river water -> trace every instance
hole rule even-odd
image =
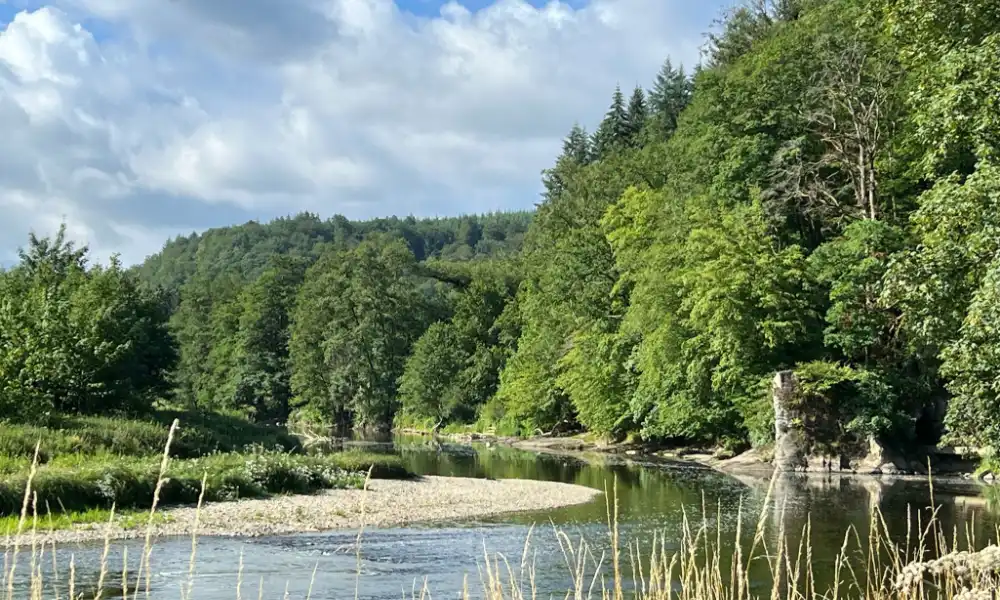
[[[203,600],[258,598],[307,598],[312,581],[311,598],[393,599],[418,597],[425,582],[433,597],[457,598],[466,584],[472,596],[482,595],[480,570],[485,563],[484,552],[503,554],[517,571],[529,530],[534,524],[529,553],[535,572],[538,597],[563,597],[571,579],[553,528],[562,530],[575,542],[585,537],[597,558],[609,550],[607,496],[603,495],[591,503],[538,513],[517,514],[472,521],[364,531],[360,551],[360,576],[355,542],[358,531],[248,539],[200,538],[191,597]],[[775,485],[767,505],[768,482],[750,478],[737,478],[685,464],[645,465],[623,463],[609,457],[597,464],[570,457],[483,446],[437,445],[420,438],[398,438],[386,444],[366,444],[369,449],[399,453],[412,470],[423,475],[535,479],[573,483],[616,492],[621,540],[636,540],[646,549],[655,532],[669,549],[678,547],[685,517],[697,528],[704,515],[732,544],[742,510],[744,541],[749,541],[759,515],[763,513],[771,540],[782,526],[792,539],[808,524],[819,578],[829,575],[848,528],[855,527],[864,540],[872,507],[879,507],[892,534],[905,536],[907,520],[928,514],[932,493],[924,481],[883,481],[843,478],[785,478]],[[974,483],[935,483],[934,503],[945,530],[971,531],[981,543],[991,540],[999,522],[987,508]],[[191,539],[158,540],[152,554],[151,598],[177,600],[188,580]],[[74,556],[78,580],[94,581],[99,564],[101,544],[59,548],[57,564],[64,580],[70,555]],[[108,557],[112,572],[121,573],[123,549],[134,571],[141,553],[141,542],[115,543]],[[52,567],[47,556],[43,569],[50,580]],[[241,554],[244,574],[238,573]]]

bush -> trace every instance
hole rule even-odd
[[[404,465],[400,457],[392,454],[386,454],[351,450],[344,452],[322,456],[324,460],[329,461],[345,471],[366,473],[371,468],[371,477],[375,479],[408,479],[414,476]]]
[[[322,489],[361,488],[369,464],[379,464],[379,471],[394,476],[408,475],[397,458],[353,452],[323,456],[309,456],[272,452],[261,452],[250,454],[219,454],[203,458],[172,461],[160,497],[160,505],[195,504],[202,488],[202,477],[206,476],[205,501],[229,501],[241,498],[262,498],[281,493],[312,493]],[[160,467],[158,459],[121,459],[96,463],[92,458],[78,456],[55,461],[39,468],[32,485],[32,491],[37,493],[39,512],[59,513],[115,506],[122,509],[151,507]],[[0,517],[20,514],[28,474],[23,470],[0,481]]]
[[[298,440],[283,429],[254,424],[234,417],[210,414],[165,411],[157,413],[144,420],[104,417],[79,417],[59,416],[50,418],[46,425],[0,424],[0,456],[29,458],[33,456],[36,444],[40,442],[40,463],[48,462],[51,457],[75,454],[109,454],[135,457],[161,455],[166,442],[170,424],[176,417],[181,423],[171,447],[171,455],[177,458],[194,458],[218,452],[235,452],[253,446],[290,451],[299,450]]]

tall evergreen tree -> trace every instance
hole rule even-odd
[[[634,145],[640,144],[640,135],[644,128],[648,117],[648,106],[645,92],[642,87],[637,85],[634,90],[630,98],[627,110],[627,119],[629,134],[629,141]]]
[[[555,167],[543,171],[543,184],[546,190],[544,194],[546,200],[551,200],[563,192],[565,188],[567,173],[572,171],[589,163],[594,157],[591,140],[585,129],[576,122],[568,134],[564,139],[562,153],[557,159]]]
[[[584,165],[590,162],[592,151],[590,138],[585,128],[577,123],[575,123],[567,137],[564,139],[562,157],[575,163],[580,165]]]
[[[682,65],[675,69],[669,56],[662,66],[654,81],[654,85],[648,100],[649,108],[652,117],[656,120],[659,133],[665,136],[671,135],[677,129],[677,120],[680,114],[690,101],[692,94],[692,87],[690,79],[686,75]]]
[[[593,141],[593,153],[596,160],[605,158],[628,142],[630,135],[630,129],[627,106],[620,85],[616,85],[611,104],[603,120],[595,133]]]

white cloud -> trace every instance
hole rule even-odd
[[[101,256],[117,250],[130,262],[158,249],[167,236],[205,227],[308,210],[359,217],[412,213],[428,215],[532,206],[541,169],[550,165],[562,137],[575,120],[596,121],[605,108],[613,86],[648,82],[666,55],[691,64],[713,10],[694,15],[687,0],[595,0],[580,9],[555,1],[538,9],[520,0],[500,0],[474,13],[451,1],[434,18],[418,17],[385,0],[54,0],[55,5],[23,11],[0,31],[0,212],[0,262],[7,260],[30,228],[48,234],[65,217],[73,234],[90,243]]]

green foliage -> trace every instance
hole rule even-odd
[[[384,218],[367,221],[350,221],[339,214],[325,221],[314,214],[304,213],[263,224],[253,221],[242,225],[217,229],[169,241],[161,252],[148,258],[137,270],[142,280],[172,291],[179,290],[197,276],[212,282],[221,277],[236,276],[242,280],[253,280],[266,270],[275,254],[301,257],[313,262],[328,244],[343,248],[353,247],[370,235],[387,234],[405,241],[419,261],[431,258],[484,257],[515,254],[519,249],[532,216],[529,212],[499,212],[482,215],[434,219]],[[470,228],[481,229],[482,235],[474,245],[467,243],[474,238],[462,234]]]
[[[512,340],[504,335],[505,323],[501,318],[516,292],[518,279],[509,272],[502,272],[506,265],[500,264],[499,269],[479,268],[472,274],[468,285],[453,301],[453,315],[450,321],[432,324],[415,344],[400,380],[401,417],[405,420],[431,419],[442,424],[457,422],[466,423],[476,420],[478,409],[494,395]]]
[[[890,257],[904,248],[904,235],[900,228],[879,221],[865,220],[853,223],[847,227],[842,235],[823,244],[809,257],[817,281],[829,287],[829,307],[826,314],[827,327],[824,333],[826,346],[841,352],[849,360],[867,365],[895,359],[889,354],[900,349],[885,347],[894,342],[893,330],[899,316],[879,303],[882,292],[882,281],[887,271]]]
[[[21,252],[21,263],[12,270],[0,274],[0,414],[9,419],[41,419],[51,411],[91,414],[144,411],[167,390],[167,374],[177,360],[174,343],[166,329],[167,308],[160,294],[145,289],[112,258],[108,266],[86,267],[87,248],[77,249],[64,239],[64,227],[54,240],[31,238],[29,248]]]
[[[144,456],[162,455],[170,425],[175,418],[181,423],[171,446],[171,455],[180,458],[194,458],[218,452],[238,452],[250,447],[260,447],[293,452],[301,446],[296,438],[280,428],[253,424],[241,419],[210,413],[182,413],[171,411],[160,411],[142,420],[89,416],[53,416],[42,425],[0,423],[0,456],[30,460],[38,443],[41,462],[45,463],[52,457],[75,454],[89,455]]]
[[[913,112],[912,124],[916,140],[924,151],[922,166],[929,176],[947,175],[955,171],[968,173],[977,159],[1000,160],[1000,115],[996,90],[1000,69],[996,57],[1000,51],[1000,13],[992,0],[964,0],[957,4],[943,0],[885,0],[887,29],[891,32],[902,62],[909,70],[912,81],[908,88],[908,100]]]
[[[459,402],[455,381],[469,357],[464,350],[454,327],[448,323],[439,322],[431,325],[415,344],[412,355],[408,358],[404,372],[400,379],[399,390],[402,415],[415,418],[431,418],[442,422],[451,421],[455,411],[467,408]]]
[[[665,138],[670,136],[676,129],[680,115],[690,102],[692,93],[692,83],[685,73],[683,66],[674,67],[669,57],[664,63],[655,78],[653,87],[649,94],[648,100],[649,110],[652,120],[651,125],[657,133]]]
[[[202,477],[206,476],[205,501],[231,501],[243,498],[261,498],[288,493],[308,494],[324,489],[361,488],[370,466],[374,477],[402,478],[410,476],[396,456],[348,452],[317,456],[294,455],[277,452],[260,451],[250,454],[216,454],[201,458],[171,461],[168,477],[160,493],[161,506],[197,503],[201,490]],[[147,508],[152,504],[161,462],[156,457],[127,459],[118,457],[111,461],[103,461],[84,456],[72,456],[40,467],[32,483],[40,507],[49,506],[53,513],[111,507],[112,503],[119,509]],[[19,514],[27,480],[26,465],[18,472],[6,472],[0,485],[0,516]]]
[[[624,96],[619,86],[616,86],[610,106],[603,120],[594,134],[592,144],[594,157],[599,160],[608,157],[613,153],[625,148],[632,142],[633,124]]]
[[[433,319],[435,307],[414,285],[416,262],[410,250],[400,241],[387,238],[371,238],[350,251],[332,250],[307,271],[292,320],[290,355],[292,366],[291,382],[296,404],[329,423],[352,423],[364,427],[383,427],[391,424],[397,407],[397,383],[413,344]]]
[[[802,414],[806,415],[805,422],[801,424],[813,442],[828,449],[844,443],[857,443],[866,441],[869,436],[882,436],[899,427],[897,422],[902,416],[895,406],[892,388],[875,372],[826,361],[816,361],[799,365],[795,371],[798,387],[797,403]]]
[[[985,162],[965,181],[957,175],[942,178],[920,198],[920,208],[911,216],[911,227],[917,243],[895,257],[886,276],[885,301],[897,307],[905,314],[904,325],[920,350],[934,354],[954,340],[959,332],[973,295],[981,285],[992,262],[1000,249],[1000,237],[996,233],[1000,227],[1000,167]]]
[[[289,360],[290,320],[296,295],[304,277],[305,262],[278,255],[272,261],[272,265],[241,293],[242,308],[235,346],[235,384],[233,406],[248,409],[257,421],[275,420],[286,423],[291,411],[291,365]]]
[[[758,381],[791,363],[809,341],[815,318],[804,254],[799,247],[778,248],[767,232],[767,224],[758,204],[721,214],[721,222],[709,217],[693,226],[687,235],[654,247],[668,267],[646,271],[633,294],[633,307],[648,299],[670,311],[671,319],[656,319],[655,313],[632,312],[632,326],[648,333],[636,350],[640,374],[632,411],[643,421],[645,436],[699,439],[742,437],[746,423],[758,424],[750,433],[754,441],[765,441],[769,434],[756,418],[766,400]]]

